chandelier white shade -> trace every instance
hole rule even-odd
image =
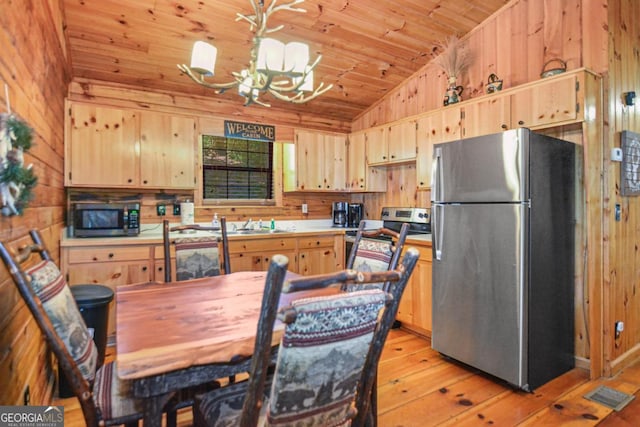
[[[280,30],[283,26],[267,28],[267,19],[273,13],[280,10],[287,10],[295,12],[307,12],[294,6],[305,0],[294,0],[282,5],[276,5],[277,0],[272,0],[268,7],[264,8],[264,0],[249,0],[254,10],[255,15],[245,15],[238,13],[236,20],[247,20],[250,24],[250,29],[255,32],[248,67],[238,72],[232,72],[233,81],[225,83],[209,82],[204,78],[214,76],[217,51],[215,46],[202,41],[195,42],[192,51],[190,67],[179,63],[178,68],[200,85],[211,88],[220,93],[237,86],[239,95],[245,98],[245,106],[254,103],[267,107],[271,105],[258,97],[267,92],[277,99],[294,103],[305,103],[331,89],[333,85],[325,86],[322,82],[314,90],[313,71],[321,59],[321,55],[310,65],[309,45],[296,41],[285,43],[265,35]]]

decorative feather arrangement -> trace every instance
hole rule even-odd
[[[456,36],[452,36],[447,38],[444,42],[438,43],[437,46],[441,51],[440,55],[434,58],[433,62],[442,68],[450,79],[460,77],[461,73],[465,72],[471,64],[473,58],[470,49]]]

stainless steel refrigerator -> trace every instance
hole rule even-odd
[[[531,390],[572,368],[574,364],[574,254],[576,145],[519,128],[500,133],[434,145],[432,192],[432,243],[433,253],[432,302],[432,347],[444,355],[485,372],[525,390]]]

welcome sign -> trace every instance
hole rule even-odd
[[[229,138],[246,139],[268,142],[275,142],[275,126],[231,121],[224,120],[225,137]]]

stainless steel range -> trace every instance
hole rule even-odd
[[[431,232],[431,228],[430,219],[431,217],[429,208],[383,207],[380,218],[383,222],[383,227],[387,228],[394,231],[399,232],[404,223],[408,223],[410,228],[408,234],[410,235],[423,234],[427,234]],[[355,230],[349,230],[345,232],[345,264],[348,259],[357,231]],[[392,239],[387,236],[380,236],[375,239],[384,241],[388,241]]]

